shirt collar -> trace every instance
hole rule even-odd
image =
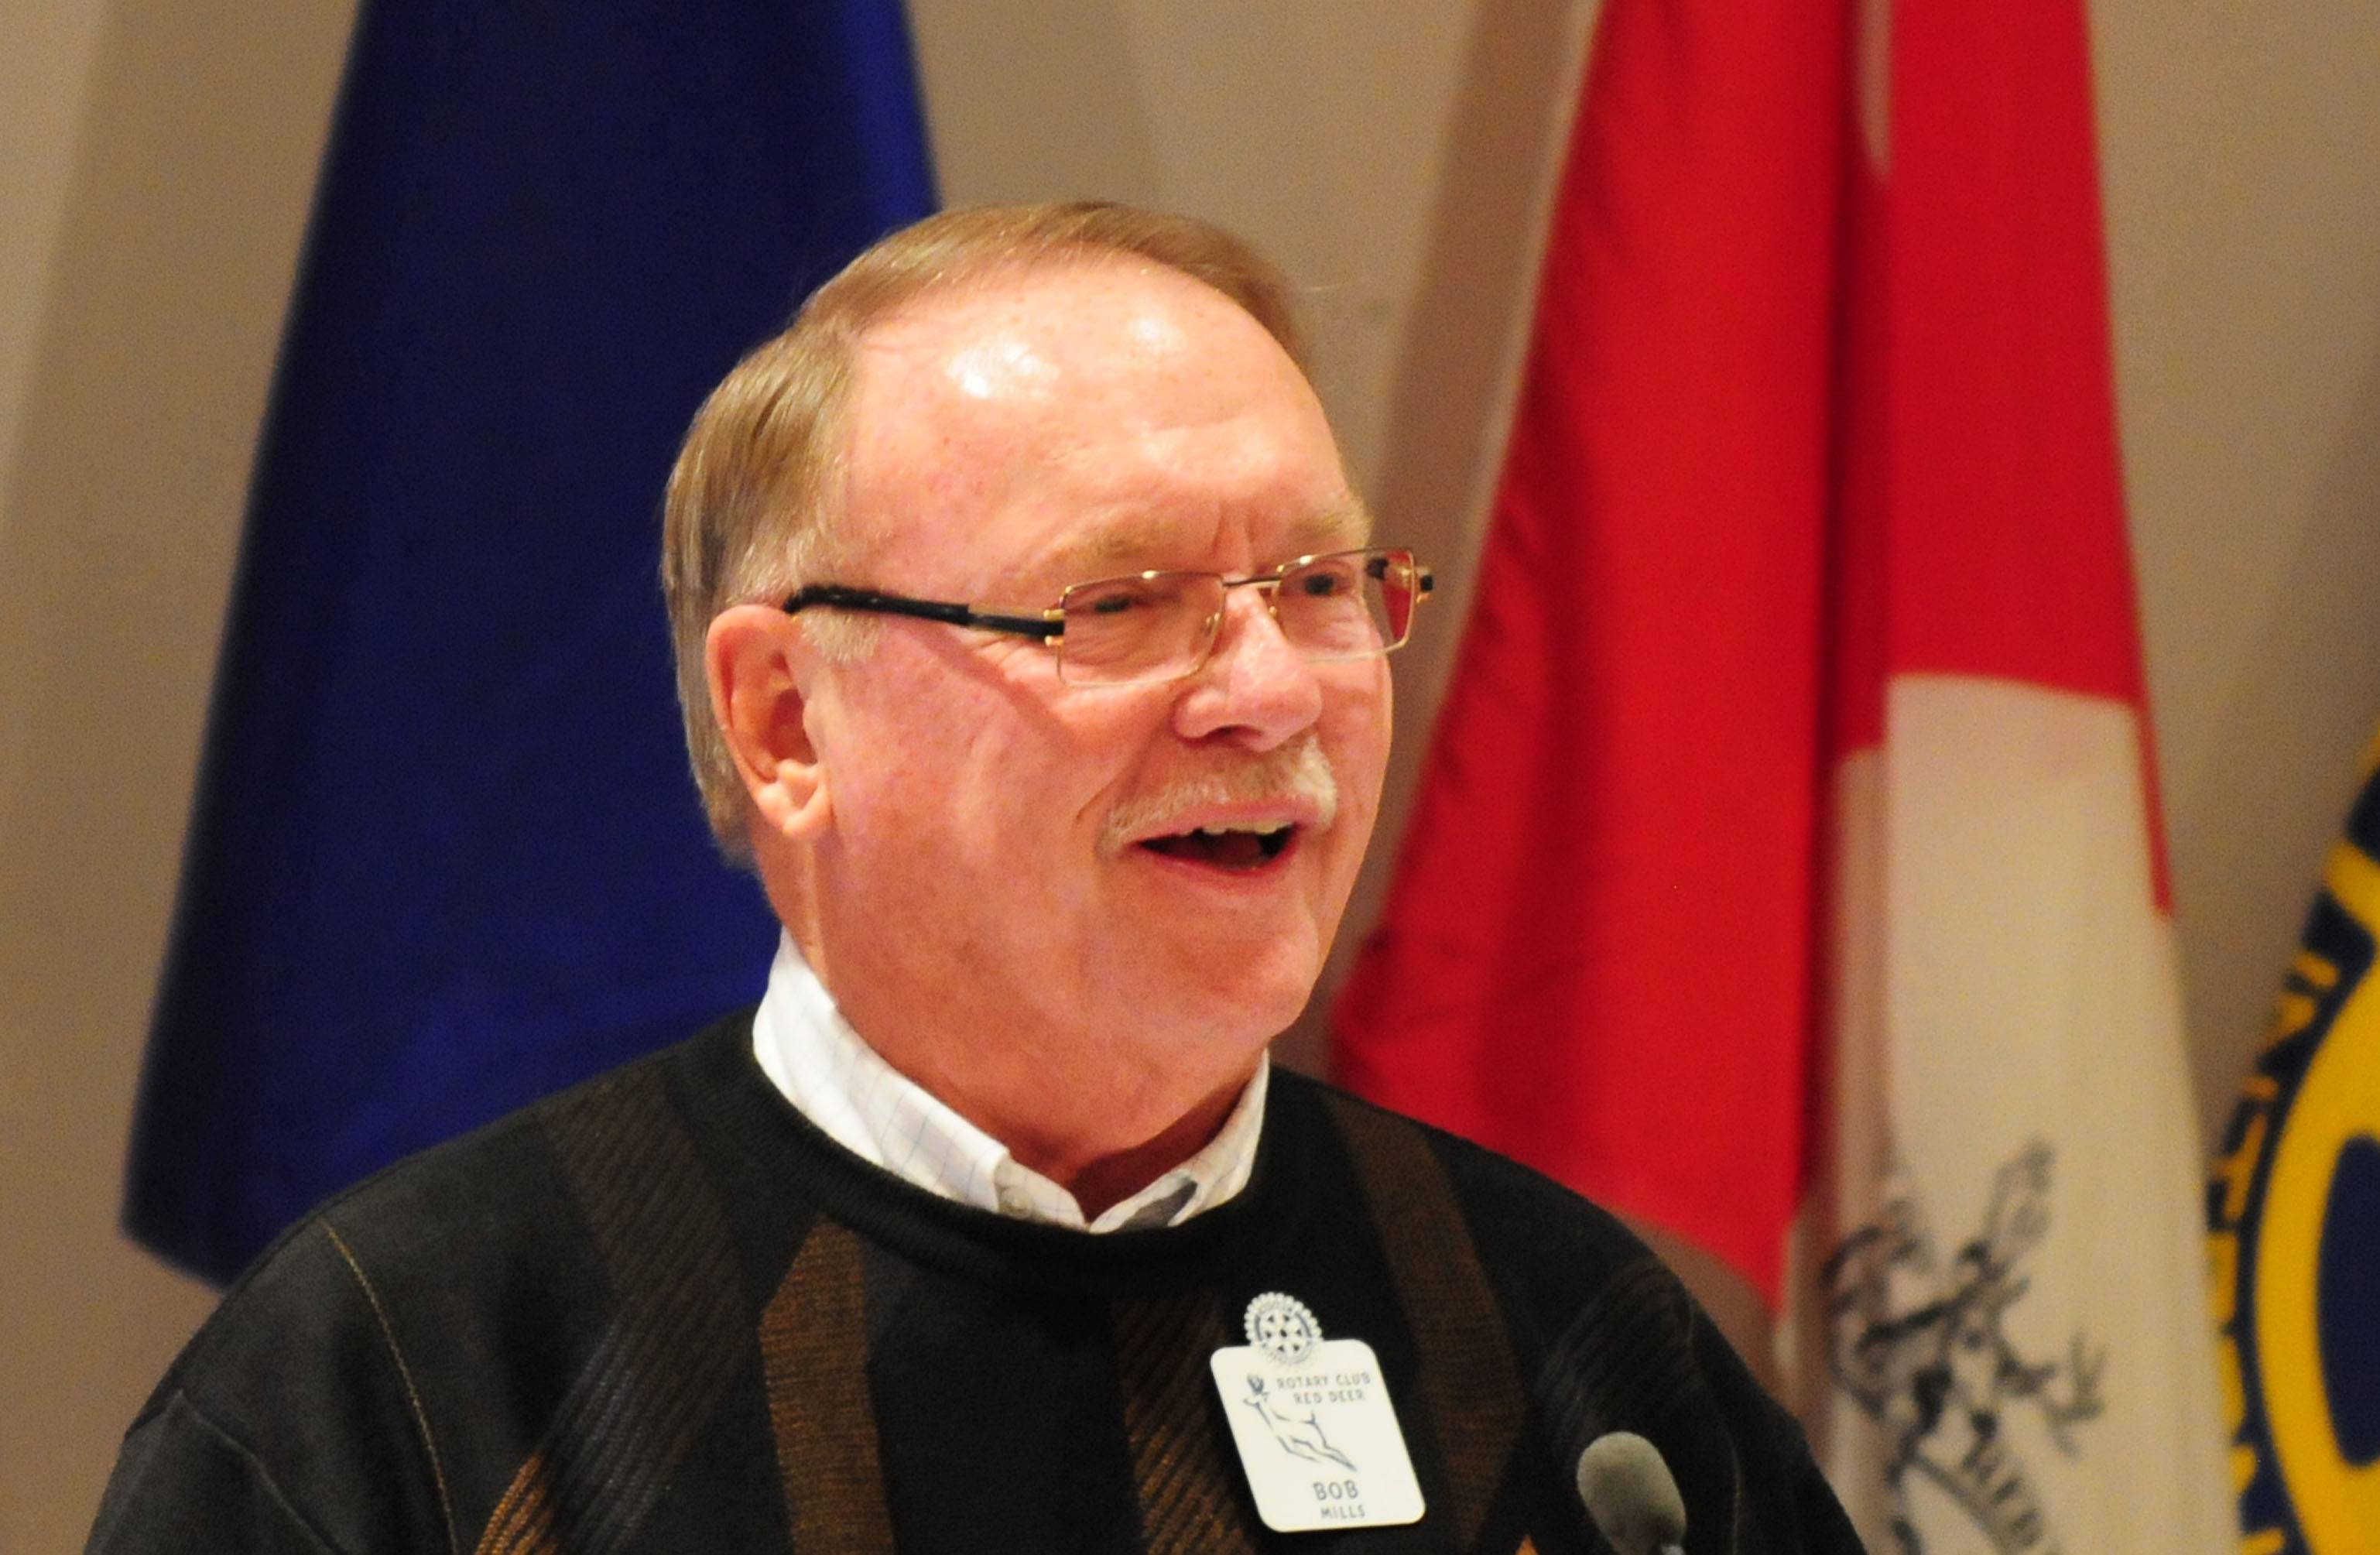
[[[843,1018],[831,995],[783,932],[753,1027],[754,1053],[763,1071],[790,1103],[845,1149],[923,1189],[992,1212],[1096,1233],[1172,1225],[1231,1199],[1245,1187],[1253,1171],[1269,1075],[1269,1055],[1265,1055],[1220,1130],[1202,1149],[1087,1223],[1071,1191],[1015,1160],[1007,1148],[888,1063]]]

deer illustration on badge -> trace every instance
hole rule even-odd
[[[1302,1403],[1294,1395],[1293,1379],[1290,1390],[1268,1384],[1262,1375],[1247,1373],[1248,1394],[1238,1401],[1255,1412],[1270,1436],[1288,1453],[1304,1461],[1333,1464],[1351,1470],[1356,1465],[1329,1440],[1311,1403]],[[1268,1292],[1251,1300],[1243,1320],[1249,1343],[1278,1367],[1290,1368],[1309,1358],[1322,1341],[1320,1326],[1306,1305],[1280,1292]]]
[[[1246,1378],[1251,1394],[1242,1402],[1256,1411],[1273,1438],[1289,1454],[1310,1462],[1333,1464],[1353,1471],[1356,1464],[1329,1441],[1312,1408],[1300,1415],[1279,1390],[1269,1390],[1263,1378],[1250,1373]]]

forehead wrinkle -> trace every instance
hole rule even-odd
[[[1366,544],[1372,520],[1336,469],[1338,492],[1298,496],[1278,484],[1282,425],[1240,426],[1247,408],[1195,393],[1204,363],[1175,360],[1206,338],[1145,298],[1109,297],[1115,274],[1101,266],[1061,275],[1002,275],[1016,285],[931,294],[877,322],[859,340],[856,462],[867,491],[857,506],[886,507],[883,516],[984,510],[1011,501],[1036,507],[1035,489],[1045,477],[1077,485],[1078,528],[1047,534],[1042,543],[952,579],[943,591],[1014,603],[1080,582],[1156,565],[1193,565],[1217,543],[1206,523],[1258,520],[1265,551],[1245,560],[1259,570],[1304,554]],[[1050,331],[1051,284],[1083,278],[1100,282],[1087,304],[1069,298],[1067,316],[1135,304],[1120,326],[1130,346],[1123,361],[1075,350],[1081,330]],[[1118,393],[1112,381],[1123,382],[1119,414],[1085,426],[1058,416],[1072,400],[1103,403]],[[1120,413],[1169,385],[1175,391],[1153,426]],[[1220,456],[1225,466],[1196,491],[1178,491],[1180,469],[1210,466]],[[1196,290],[1197,316],[1231,306],[1185,279]],[[1176,437],[1197,441],[1196,455],[1171,446]],[[1308,391],[1300,420],[1320,414]],[[1218,335],[1235,341],[1246,331],[1217,327]],[[1141,501],[1134,492],[1146,480],[1155,483]],[[1296,371],[1283,358],[1279,376]]]

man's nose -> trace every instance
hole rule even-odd
[[[1314,725],[1323,706],[1321,685],[1313,666],[1286,638],[1273,613],[1270,589],[1242,586],[1227,591],[1213,652],[1179,703],[1176,721],[1186,738],[1232,734],[1254,749],[1269,749]]]

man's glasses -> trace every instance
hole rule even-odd
[[[1193,675],[1207,662],[1218,639],[1229,589],[1252,587],[1269,595],[1271,613],[1288,643],[1311,662],[1357,660],[1387,654],[1409,640],[1416,606],[1434,588],[1433,575],[1408,550],[1389,548],[1308,555],[1244,578],[1196,571],[1149,571],[1073,585],[1047,610],[1032,613],[919,600],[834,584],[806,586],[782,604],[789,614],[814,607],[896,614],[1038,638],[1056,654],[1061,679],[1080,686],[1124,686],[1167,681]]]

